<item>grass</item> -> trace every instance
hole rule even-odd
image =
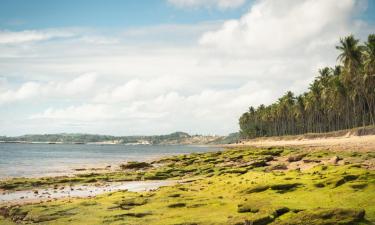
[[[359,153],[354,155],[350,152],[334,153],[326,151],[307,152],[303,159],[312,159],[327,160],[336,154],[348,162],[341,165],[319,165],[305,171],[293,170],[270,170],[268,164],[274,157],[286,157],[306,153],[294,149],[245,149],[232,149],[222,152],[185,155],[166,158],[153,163],[154,167],[140,171],[120,171],[116,173],[122,173],[142,179],[148,178],[179,179],[189,179],[189,182],[161,188],[156,191],[137,193],[123,191],[104,194],[96,197],[85,199],[66,199],[49,202],[19,206],[3,206],[0,211],[0,224],[14,224],[14,222],[52,224],[141,224],[170,225],[185,224],[233,224],[337,224],[370,224],[375,222],[375,172],[362,167],[360,163],[374,157],[372,153]],[[29,186],[23,185],[16,188],[23,188]]]

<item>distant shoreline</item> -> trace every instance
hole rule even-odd
[[[88,145],[153,145],[151,144],[131,143],[120,143],[94,142],[43,142],[31,141],[33,142],[25,141],[0,141],[0,144],[5,144],[3,143],[10,144],[70,144],[81,145],[79,144]]]

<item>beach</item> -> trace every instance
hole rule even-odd
[[[337,137],[315,138],[309,139],[301,137],[281,137],[259,138],[247,140],[237,144],[231,144],[226,146],[244,146],[267,147],[277,146],[294,147],[300,147],[310,149],[328,149],[334,151],[375,151],[375,135],[356,136],[354,135],[344,135],[346,136]]]

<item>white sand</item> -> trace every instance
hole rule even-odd
[[[239,144],[229,145],[230,146],[249,146],[262,147],[281,146],[302,147],[312,149],[328,149],[333,150],[364,151],[375,151],[375,135],[368,135],[366,136],[346,136],[342,137],[322,138],[315,139],[287,140],[275,140],[271,138],[259,139],[245,141]]]

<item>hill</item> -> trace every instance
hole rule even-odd
[[[89,143],[94,144],[139,144],[161,144],[159,145],[168,144],[207,144],[212,143],[219,139],[223,139],[223,137],[219,136],[190,135],[190,134],[183,132],[175,132],[170,134],[164,135],[138,136],[113,136],[109,135],[87,134],[71,134],[67,133],[55,134],[32,134],[15,137],[0,136],[0,141],[10,143],[64,143],[85,144]]]

